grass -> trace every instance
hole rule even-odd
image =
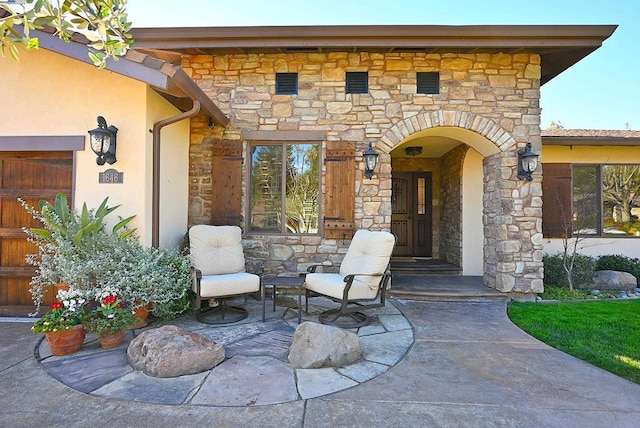
[[[594,295],[591,291],[579,289],[570,290],[566,287],[557,287],[545,285],[544,292],[539,295],[544,300],[559,300],[563,301],[570,300],[593,299],[606,299],[619,297],[619,293],[609,291],[601,292],[597,295]]]
[[[640,299],[638,300],[578,302],[569,302],[545,304],[515,302],[509,305],[508,314],[512,321],[526,332],[551,346],[617,375],[640,384]]]

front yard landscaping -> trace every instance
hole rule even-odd
[[[551,346],[610,372],[634,382],[640,384],[640,299],[635,300],[602,300],[587,302],[564,302],[544,304],[538,303],[511,303],[508,308],[508,315],[513,322],[528,333]]]

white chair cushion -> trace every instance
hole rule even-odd
[[[337,273],[312,273],[306,275],[305,282],[305,288],[323,295],[329,296],[339,300],[343,298],[343,291],[346,284],[342,275]],[[370,287],[368,283],[354,281],[349,291],[348,300],[369,299],[375,298],[377,290]]]
[[[381,276],[386,270],[395,244],[395,239],[394,235],[388,232],[378,231],[370,231],[361,229],[356,232],[349,247],[340,267],[340,273],[343,277],[350,274],[380,274],[380,276],[363,276],[357,277],[353,282],[363,283],[375,290],[380,282]]]
[[[210,298],[230,296],[260,291],[260,276],[245,272],[238,272],[240,273],[224,274],[218,275],[202,276],[200,297],[205,298]],[[195,282],[193,286],[193,291],[197,293]]]
[[[242,244],[241,229],[236,226],[222,226],[196,225],[191,227],[189,231],[190,251],[190,258],[193,266],[200,270],[204,276],[208,275],[229,274],[241,272],[245,272],[245,261]]]

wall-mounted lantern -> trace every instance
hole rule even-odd
[[[116,163],[116,135],[118,130],[119,129],[112,125],[107,127],[106,121],[103,116],[98,116],[97,119],[98,127],[88,132],[90,136],[90,146],[97,156],[96,161],[97,165],[104,165],[105,163],[112,164]]]
[[[372,147],[371,142],[368,148],[363,154],[365,165],[365,169],[364,174],[366,178],[371,179],[377,164],[378,155]]]
[[[537,168],[538,164],[538,158],[539,154],[534,153],[531,149],[532,147],[531,143],[527,143],[524,149],[519,149],[517,153],[518,153],[518,173],[517,177],[522,180],[526,179],[526,180],[530,181],[533,179],[532,174]]]

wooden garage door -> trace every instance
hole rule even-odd
[[[25,315],[33,311],[33,305],[29,288],[29,284],[35,268],[27,265],[25,259],[27,254],[36,252],[36,247],[27,241],[21,227],[40,227],[16,200],[20,197],[30,205],[37,207],[40,199],[54,200],[56,193],[61,192],[71,196],[72,182],[72,152],[0,152],[0,315]],[[52,301],[54,292],[50,291],[45,300],[46,305]]]

